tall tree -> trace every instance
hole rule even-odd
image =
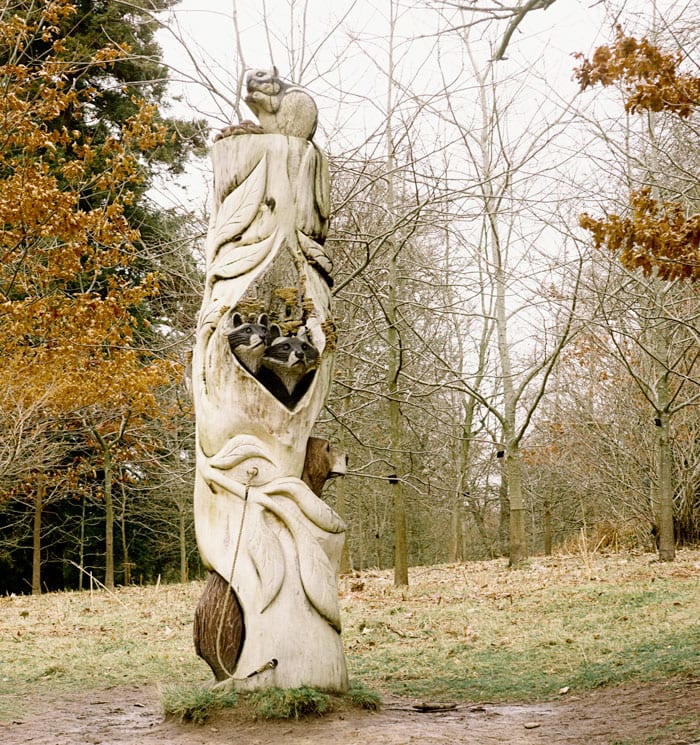
[[[696,280],[700,275],[700,215],[697,211],[697,200],[685,186],[679,192],[669,175],[682,176],[672,157],[662,164],[663,155],[659,140],[662,123],[658,118],[665,114],[683,122],[700,106],[700,77],[682,70],[683,50],[664,52],[655,40],[644,37],[640,42],[617,26],[614,44],[598,47],[590,59],[583,58],[576,74],[582,90],[596,85],[607,86],[619,84],[622,90],[625,112],[632,114],[643,114],[646,139],[645,159],[629,177],[630,191],[628,207],[621,214],[611,213],[603,218],[595,218],[585,213],[579,218],[580,225],[591,233],[596,248],[605,248],[618,256],[623,265],[652,277],[650,295],[658,322],[652,326],[653,338],[646,334],[647,352],[657,368],[654,385],[644,384],[643,391],[654,407],[657,432],[657,522],[660,560],[672,561],[675,555],[674,494],[670,416],[679,406],[679,392],[688,373],[681,369],[680,387],[673,384],[675,364],[671,360],[686,360],[687,354],[676,355],[673,349],[677,330],[685,335],[686,329],[664,320],[668,294],[675,279]]]
[[[143,260],[143,237],[138,228],[147,224],[145,194],[156,160],[188,148],[175,148],[166,126],[155,105],[122,88],[123,69],[134,63],[126,43],[98,44],[109,37],[109,27],[102,25],[80,35],[67,35],[90,16],[64,0],[45,0],[41,3],[17,2],[0,13],[0,81],[4,93],[0,119],[5,134],[0,149],[0,212],[2,263],[0,270],[0,326],[3,332],[2,372],[9,379],[23,379],[22,389],[15,389],[17,405],[27,410],[40,400],[45,411],[92,436],[100,446],[105,502],[111,494],[109,442],[129,424],[133,427],[156,411],[155,389],[178,373],[172,361],[153,354],[142,346],[149,332],[149,302],[157,295],[158,281],[153,266]],[[107,586],[114,584],[110,524],[107,520]],[[97,12],[110,4],[95,3]],[[46,488],[40,479],[37,488]]]
[[[464,190],[464,205],[479,204],[473,247],[475,265],[480,266],[484,304],[482,339],[492,341],[493,370],[500,389],[497,397],[481,388],[484,375],[480,353],[473,374],[462,378],[465,391],[476,398],[497,424],[495,443],[504,463],[502,480],[508,497],[509,552],[510,564],[519,564],[527,555],[523,482],[524,474],[521,444],[545,392],[556,363],[574,329],[577,264],[575,253],[570,267],[557,258],[545,258],[551,230],[566,240],[567,229],[559,215],[551,213],[545,199],[537,195],[549,178],[538,164],[541,152],[552,149],[552,143],[570,121],[566,108],[552,111],[545,127],[535,121],[541,112],[533,114],[530,126],[514,125],[507,112],[517,108],[522,89],[515,81],[502,79],[502,71],[493,59],[483,64],[474,40],[467,33],[472,24],[466,22],[462,39],[472,78],[476,83],[477,101],[470,119],[463,118],[457,90],[448,99],[448,121],[458,131],[466,161],[477,176],[477,186]],[[518,352],[516,338],[523,340],[523,329],[533,329],[533,323],[543,325],[528,341],[542,346],[535,352]],[[549,318],[541,311],[532,317],[532,309],[551,303]],[[446,88],[452,71],[443,69]],[[546,279],[542,283],[533,279],[540,271]],[[521,178],[527,171],[529,179]]]

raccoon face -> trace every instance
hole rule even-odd
[[[299,374],[303,374],[317,366],[319,358],[319,354],[316,348],[304,337],[288,337],[280,336],[273,340],[265,350],[263,357],[263,364],[273,369],[282,367],[291,370],[297,370]]]
[[[266,348],[263,356],[261,374],[259,378],[273,393],[281,383],[286,394],[277,397],[285,403],[298,401],[308,387],[318,365],[320,356],[318,350],[302,333],[294,337],[278,336],[272,339]]]
[[[261,314],[257,323],[249,322],[244,322],[240,314],[234,313],[233,320],[234,327],[227,335],[229,346],[235,357],[243,366],[249,372],[254,375],[258,372],[265,349],[268,331],[267,326],[267,316]]]

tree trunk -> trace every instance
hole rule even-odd
[[[207,660],[218,676],[233,674],[225,685],[239,690],[310,687],[339,692],[347,691],[347,671],[340,633],[337,576],[345,529],[343,520],[301,480],[307,444],[330,387],[335,340],[329,281],[330,264],[323,248],[330,208],[327,160],[321,151],[306,139],[274,132],[265,134],[241,134],[218,139],[211,148],[216,189],[207,244],[207,271],[192,363],[192,391],[198,430],[194,496],[195,533],[203,564],[225,579],[223,597],[229,599],[231,586],[242,610],[245,631],[240,652],[215,670],[222,644],[217,644],[219,615],[202,610],[198,615],[208,642]],[[232,330],[241,325],[236,317],[254,314],[268,319],[259,342],[239,357],[240,344],[232,348]],[[317,359],[296,381],[288,356],[277,355],[283,346],[264,343],[273,325],[289,340],[283,344],[299,351],[305,338],[304,367],[311,347]],[[256,357],[247,353],[262,345],[266,354]],[[275,363],[275,374],[264,363]]]
[[[126,496],[122,484],[122,508],[120,516],[120,534],[122,546],[123,560],[123,583],[126,587],[131,584],[131,566],[129,560],[126,526]]]
[[[187,542],[186,537],[186,511],[180,507],[179,512],[179,536],[180,570],[180,579],[181,583],[186,583],[188,579]]]
[[[522,490],[522,474],[521,461],[518,444],[513,443],[508,446],[506,453],[506,465],[508,477],[509,518],[510,522],[509,535],[509,566],[516,566],[527,558],[527,552],[525,522],[525,513]]]
[[[388,351],[387,380],[389,411],[390,445],[394,473],[397,477],[392,485],[392,494],[395,542],[394,549],[394,586],[408,586],[408,569],[406,516],[402,484],[403,473],[402,462],[401,405],[398,395],[398,384],[402,359],[402,344],[397,325],[398,320],[397,303],[400,296],[399,251],[398,238],[396,234],[394,188],[395,154],[392,131],[394,71],[394,37],[397,9],[393,0],[389,3],[388,74],[385,137],[386,155],[387,211],[392,221],[391,229],[395,238],[388,243],[391,252],[389,266],[387,308],[386,312],[388,325],[387,333]]]
[[[675,536],[673,516],[674,510],[672,470],[672,456],[669,432],[670,428],[669,415],[665,412],[659,412],[657,419],[657,440],[658,476],[659,488],[658,523],[657,528],[659,560],[671,562],[675,560]]]
[[[34,515],[33,524],[33,553],[32,576],[32,594],[41,594],[41,532],[43,505],[45,494],[45,483],[43,473],[37,477],[36,486]]]
[[[393,486],[393,500],[395,532],[394,571],[394,586],[408,586],[407,535],[405,509],[400,479]]]
[[[114,589],[114,513],[112,494],[112,472],[111,455],[109,447],[103,440],[103,462],[104,472],[103,495],[105,510],[105,586],[108,590]]]
[[[464,560],[464,544],[462,492],[458,487],[453,497],[451,514],[450,518],[451,522],[451,531],[449,558],[450,562],[458,562]]]
[[[395,540],[394,551],[394,586],[408,586],[407,530],[405,506],[402,485],[403,471],[402,462],[401,405],[398,396],[398,381],[400,370],[401,341],[396,327],[397,317],[396,313],[397,309],[398,257],[395,249],[390,263],[389,296],[387,311],[389,323],[388,334],[389,357],[388,372],[390,447],[393,465],[392,492]]]
[[[336,485],[336,512],[343,521],[347,523],[347,512],[345,486],[345,478],[340,478]],[[343,545],[339,569],[339,574],[349,574],[352,570],[352,565],[349,552],[349,541],[346,535],[346,540]]]
[[[551,504],[549,498],[546,498],[544,502],[543,527],[544,529],[544,552],[546,556],[552,556],[552,525]]]
[[[79,563],[78,586],[79,591],[83,591],[84,565],[85,539],[86,502],[85,496],[81,498],[81,518],[80,527],[79,550]]]
[[[475,402],[474,397],[468,397],[464,403],[464,417],[461,428],[459,446],[457,487],[453,502],[451,532],[450,561],[457,561],[464,560],[465,556],[464,537],[464,526],[465,500],[471,499],[469,478],[471,447]]]
[[[506,556],[509,552],[509,522],[508,480],[505,457],[501,457],[499,460],[501,464],[501,479],[499,487],[499,537],[501,554]]]

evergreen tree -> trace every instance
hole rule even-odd
[[[160,287],[178,290],[167,272],[176,265],[179,276],[196,277],[196,265],[189,252],[185,218],[157,207],[148,198],[148,190],[165,168],[175,172],[203,141],[204,127],[162,116],[168,74],[159,59],[152,13],[167,6],[167,2],[122,3],[18,0],[0,10],[0,82],[4,90],[0,110],[0,252],[0,371],[7,382],[0,403],[3,412],[0,450],[10,453],[29,432],[37,444],[20,473],[16,465],[2,494],[14,504],[0,515],[0,528],[12,529],[12,543],[5,545],[5,562],[16,574],[31,547],[29,524],[33,522],[35,569],[32,589],[41,588],[36,563],[41,558],[41,518],[49,496],[61,538],[55,554],[82,565],[85,512],[77,530],[62,531],[76,502],[101,500],[105,509],[105,585],[114,585],[114,484],[140,432],[173,406],[172,394],[182,373],[174,357],[158,351],[159,325],[166,320],[170,332],[178,300],[161,297]],[[0,457],[0,463],[15,463],[14,457]],[[16,514],[23,505],[23,522]]]

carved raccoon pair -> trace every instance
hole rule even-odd
[[[319,362],[319,353],[306,335],[304,327],[300,329],[296,336],[284,336],[278,324],[270,324],[267,314],[260,315],[257,322],[244,322],[240,313],[233,313],[233,328],[227,335],[230,348],[239,363],[289,409],[295,406],[309,387]]]

